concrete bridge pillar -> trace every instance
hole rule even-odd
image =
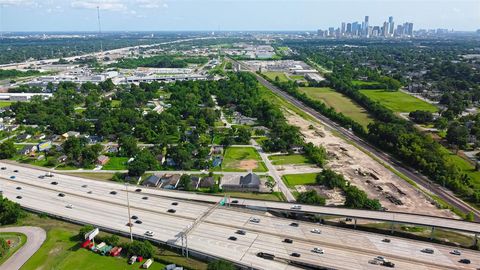
[[[430,240],[433,240],[434,238],[435,227],[433,226],[432,226],[430,238]]]

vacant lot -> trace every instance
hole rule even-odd
[[[262,73],[265,74],[269,79],[274,80],[277,76],[281,82],[285,82],[289,80],[288,79],[284,72],[266,72]]]
[[[111,157],[107,164],[102,167],[102,170],[126,170],[127,168],[127,162],[129,159],[130,158],[122,157]]]
[[[10,106],[13,102],[7,101],[0,101],[0,108],[2,108]]]
[[[355,103],[350,99],[342,94],[333,90],[333,89],[326,87],[319,88],[317,87],[300,87],[299,90],[304,93],[308,96],[313,99],[322,101],[327,105],[333,108],[338,112],[340,112],[347,116],[351,118],[360,124],[366,127],[369,123],[373,122],[373,119],[364,108]]]
[[[299,154],[293,154],[291,155],[275,155],[269,156],[269,158],[272,162],[273,165],[295,165],[308,164],[312,164],[306,156]]]
[[[309,173],[305,174],[300,174],[284,175],[282,178],[285,183],[288,187],[293,188],[297,185],[306,185],[315,184],[316,182],[316,173]]]
[[[426,111],[435,112],[439,109],[433,105],[426,102],[403,92],[397,91],[394,92],[382,90],[360,90],[360,92],[364,94],[374,101],[377,101],[386,107],[395,112],[411,112],[417,110],[422,110]]]
[[[251,170],[259,172],[263,172],[267,171],[267,170],[258,153],[255,148],[251,147],[230,147],[226,149],[224,156],[224,160],[222,164],[222,170],[227,171],[246,171]]]

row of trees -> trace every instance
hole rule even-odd
[[[158,55],[149,57],[129,58],[124,58],[115,63],[110,66],[115,67],[129,69],[134,69],[138,67],[168,68],[186,68],[190,64],[204,64],[208,61],[208,57],[182,57],[174,55]]]

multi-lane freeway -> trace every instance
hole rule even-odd
[[[137,216],[141,224],[134,223],[133,232],[135,236],[143,236],[148,229],[156,234],[150,240],[180,246],[179,234],[195,223],[188,236],[189,249],[230,260],[240,264],[258,269],[298,269],[294,266],[286,264],[284,259],[292,259],[306,263],[338,269],[384,269],[384,266],[371,264],[374,257],[383,256],[395,263],[396,269],[475,269],[480,263],[480,252],[468,250],[461,250],[462,256],[450,254],[451,247],[393,237],[389,243],[383,241],[385,236],[369,233],[274,217],[264,212],[224,206],[211,207],[215,204],[202,202],[202,195],[195,195],[197,200],[188,200],[180,195],[190,193],[172,192],[129,186],[131,214]],[[128,233],[128,216],[125,186],[118,183],[91,180],[67,175],[56,174],[52,177],[45,177],[46,171],[0,162],[0,167],[5,167],[0,173],[0,188],[5,196],[26,208],[62,217],[76,222],[92,224],[112,230]],[[266,252],[276,255],[280,260],[271,261],[257,256],[257,252]],[[434,249],[434,254],[427,254],[420,251],[425,248]],[[458,261],[464,258],[470,259],[472,264],[466,265]],[[313,248],[324,249],[324,255],[312,252]],[[237,234],[238,229],[245,230],[245,235]],[[319,229],[321,234],[311,233],[312,229]],[[254,217],[259,218],[259,223],[249,221]],[[292,257],[291,253],[298,253],[301,257]],[[283,242],[286,238],[291,239],[292,243]],[[230,236],[235,236],[237,240],[229,240]],[[174,208],[174,214],[167,211]],[[209,201],[214,196],[207,196]]]
[[[372,154],[382,162],[415,182],[424,189],[438,196],[449,204],[465,213],[473,212],[475,216],[475,220],[480,221],[480,210],[479,210],[453,195],[452,192],[439,185],[434,183],[427,178],[411,168],[406,166],[390,155],[380,150],[328,118],[278,88],[256,73],[243,63],[234,60],[230,60],[239,64],[244,69],[252,72],[257,77],[258,81],[270,90],[288,101],[297,107],[311,115],[320,121],[328,128],[341,133],[346,138],[354,143],[361,150]]]

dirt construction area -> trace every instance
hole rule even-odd
[[[311,142],[316,145],[322,145],[327,150],[329,158],[327,167],[343,175],[345,179],[366,192],[370,198],[378,199],[384,207],[391,211],[408,212],[421,214],[436,215],[446,217],[457,217],[448,210],[438,209],[431,200],[420,191],[412,186],[359,149],[333,134],[322,125],[316,122],[306,120],[291,111],[286,111],[285,115],[291,125],[299,127],[301,132],[305,137],[305,142]],[[335,198],[338,200],[338,194],[335,194]],[[322,193],[326,193],[324,189]]]
[[[258,161],[254,160],[243,160],[239,162],[238,167],[239,169],[246,170],[253,170],[258,168]]]

